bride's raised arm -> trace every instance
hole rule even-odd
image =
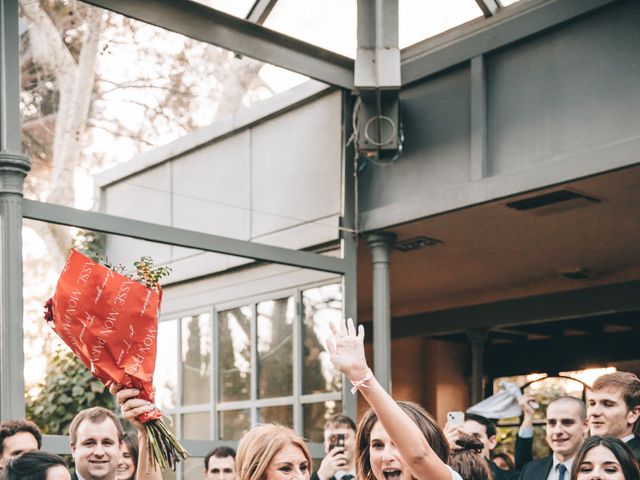
[[[428,442],[420,429],[414,422],[398,405],[394,400],[382,387],[376,379],[367,364],[364,352],[364,330],[360,325],[357,334],[352,319],[338,325],[330,324],[333,335],[327,341],[327,347],[331,360],[335,367],[348,377],[354,386],[354,390],[358,389],[374,411],[388,435],[416,479],[421,480],[452,480],[452,472],[438,456]]]

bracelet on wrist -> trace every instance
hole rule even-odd
[[[368,383],[374,377],[373,373],[370,368],[367,373],[363,378],[359,380],[355,380],[349,379],[351,382],[353,386],[351,389],[351,393],[354,394],[356,393],[358,389],[363,388],[369,388],[369,385],[367,385],[367,381]]]

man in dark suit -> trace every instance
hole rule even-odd
[[[640,380],[635,374],[628,372],[615,372],[599,376],[594,382],[588,400],[588,411],[590,431],[591,435],[612,436],[619,438],[627,444],[639,461],[640,459],[640,438],[634,434],[639,425],[640,411]]]
[[[71,450],[75,465],[75,470],[71,480],[116,480],[116,471],[121,455],[121,450],[124,434],[121,422],[113,412],[101,407],[93,407],[81,411],[75,416],[70,425],[69,430]],[[154,408],[148,401],[135,397],[141,393],[138,389],[123,389],[118,385],[111,385],[110,392],[115,395],[120,406],[123,417],[135,427],[138,433],[139,451],[136,465],[148,465],[148,441],[144,425],[136,420],[137,416],[150,411]],[[148,478],[161,478],[161,474],[158,468],[150,469]]]
[[[550,403],[546,413],[546,440],[553,453],[549,456],[526,463],[520,472],[519,480],[569,480],[572,465],[576,455],[581,446],[588,432],[588,426],[586,408],[582,401],[574,397],[562,397]],[[531,449],[532,435],[523,437],[522,428],[517,438],[516,457],[519,451],[525,443]],[[533,413],[530,406],[531,412],[524,408],[525,418]]]
[[[124,433],[119,419],[110,410],[100,407],[93,407],[81,411],[75,416],[69,428],[70,439],[72,455],[75,463],[75,472],[72,477],[73,480],[116,480],[116,471],[121,453],[121,445]]]
[[[352,419],[342,414],[335,414],[325,423],[324,430],[324,444],[326,455],[319,467],[311,476],[311,480],[353,480],[355,477],[355,436],[356,426]]]

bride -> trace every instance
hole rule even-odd
[[[327,348],[332,362],[337,369],[348,377],[353,385],[352,393],[359,390],[371,408],[360,421],[356,435],[357,455],[357,480],[462,480],[460,476],[446,464],[449,454],[448,444],[442,431],[431,416],[418,405],[407,402],[396,402],[382,387],[375,378],[367,364],[364,352],[364,330],[360,325],[357,334],[352,319],[337,325],[331,324],[332,335],[327,342]]]

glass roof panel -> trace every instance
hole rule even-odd
[[[314,0],[279,0],[264,23],[266,27],[349,57],[355,58],[357,41],[356,32],[357,13],[355,0],[325,0],[321,2]]]
[[[460,25],[483,15],[475,0],[399,0],[399,22],[400,26],[399,39],[399,45],[401,49]]]
[[[500,5],[503,6],[507,6],[516,3],[521,0],[499,0]]]
[[[255,0],[194,0],[197,2],[237,17],[245,18],[253,5]]]
[[[26,198],[90,210],[98,205],[94,181],[104,179],[103,171],[134,159],[143,153],[183,137],[304,82],[306,77],[157,27],[79,2],[71,2],[59,9],[36,2],[21,17],[21,92],[22,134],[25,150],[33,164],[25,186]],[[62,135],[65,130],[56,122],[59,112],[68,112],[78,98],[86,100],[87,110],[74,109],[73,123],[77,136]],[[44,58],[52,56],[56,45],[65,45],[59,64],[49,66],[33,52],[44,52]],[[48,16],[53,20],[53,24],[39,20]],[[77,76],[84,81],[70,81]],[[78,64],[81,52],[83,63]]]

